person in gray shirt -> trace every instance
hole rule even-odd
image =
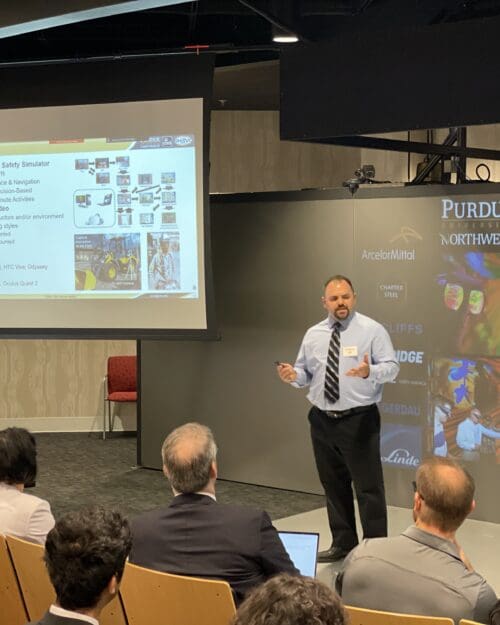
[[[413,513],[415,523],[399,536],[365,540],[349,554],[336,581],[336,588],[346,605],[402,613],[448,617],[458,622],[462,618],[484,623],[489,623],[489,614],[497,600],[494,590],[473,568],[456,540],[455,533],[474,507],[474,482],[470,474],[451,459],[435,457],[422,464],[417,471]]]

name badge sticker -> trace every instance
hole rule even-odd
[[[342,352],[344,357],[357,357],[358,355],[358,351],[357,346],[344,346]]]

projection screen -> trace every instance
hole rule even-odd
[[[60,89],[61,76],[51,68],[29,68],[29,81],[4,73],[7,85],[47,84],[39,94],[8,94],[6,106],[0,113],[0,334],[4,336],[109,336],[134,338],[205,333],[209,330],[210,268],[208,216],[204,208],[207,198],[208,89],[213,69],[208,62],[196,68],[182,84],[178,79],[188,69],[186,60],[162,59],[142,62],[90,64],[76,68],[61,68],[68,81],[66,92]]]
[[[202,100],[198,99],[20,109],[2,112],[0,143],[0,188],[1,318],[3,327],[97,327],[206,328],[203,255]],[[31,307],[28,302],[36,302],[36,316]]]

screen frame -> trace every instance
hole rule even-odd
[[[93,328],[0,328],[0,338],[13,339],[75,339],[154,340],[177,339],[214,340],[218,338],[215,320],[215,301],[213,287],[210,226],[209,172],[210,106],[211,102],[215,56],[207,53],[201,57],[187,56],[164,56],[134,59],[98,60],[63,63],[51,63],[42,66],[10,67],[0,69],[0,76],[5,87],[1,109],[60,106],[193,98],[202,98],[203,161],[203,214],[202,219],[203,233],[206,329],[172,328],[166,329],[97,327]],[[82,84],[86,85],[86,89],[81,89]],[[141,79],[133,80],[134,75]]]

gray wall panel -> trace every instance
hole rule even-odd
[[[160,468],[160,443],[171,428],[188,420],[196,419],[212,427],[218,440],[220,478],[312,492],[321,492],[314,465],[306,415],[309,407],[304,392],[283,385],[277,377],[272,363],[276,360],[294,360],[305,329],[324,316],[320,299],[324,279],[333,272],[352,273],[353,245],[352,201],[329,201],[302,201],[224,204],[212,203],[212,229],[215,291],[221,340],[217,342],[144,341],[141,345],[142,417],[141,457],[144,466]]]

